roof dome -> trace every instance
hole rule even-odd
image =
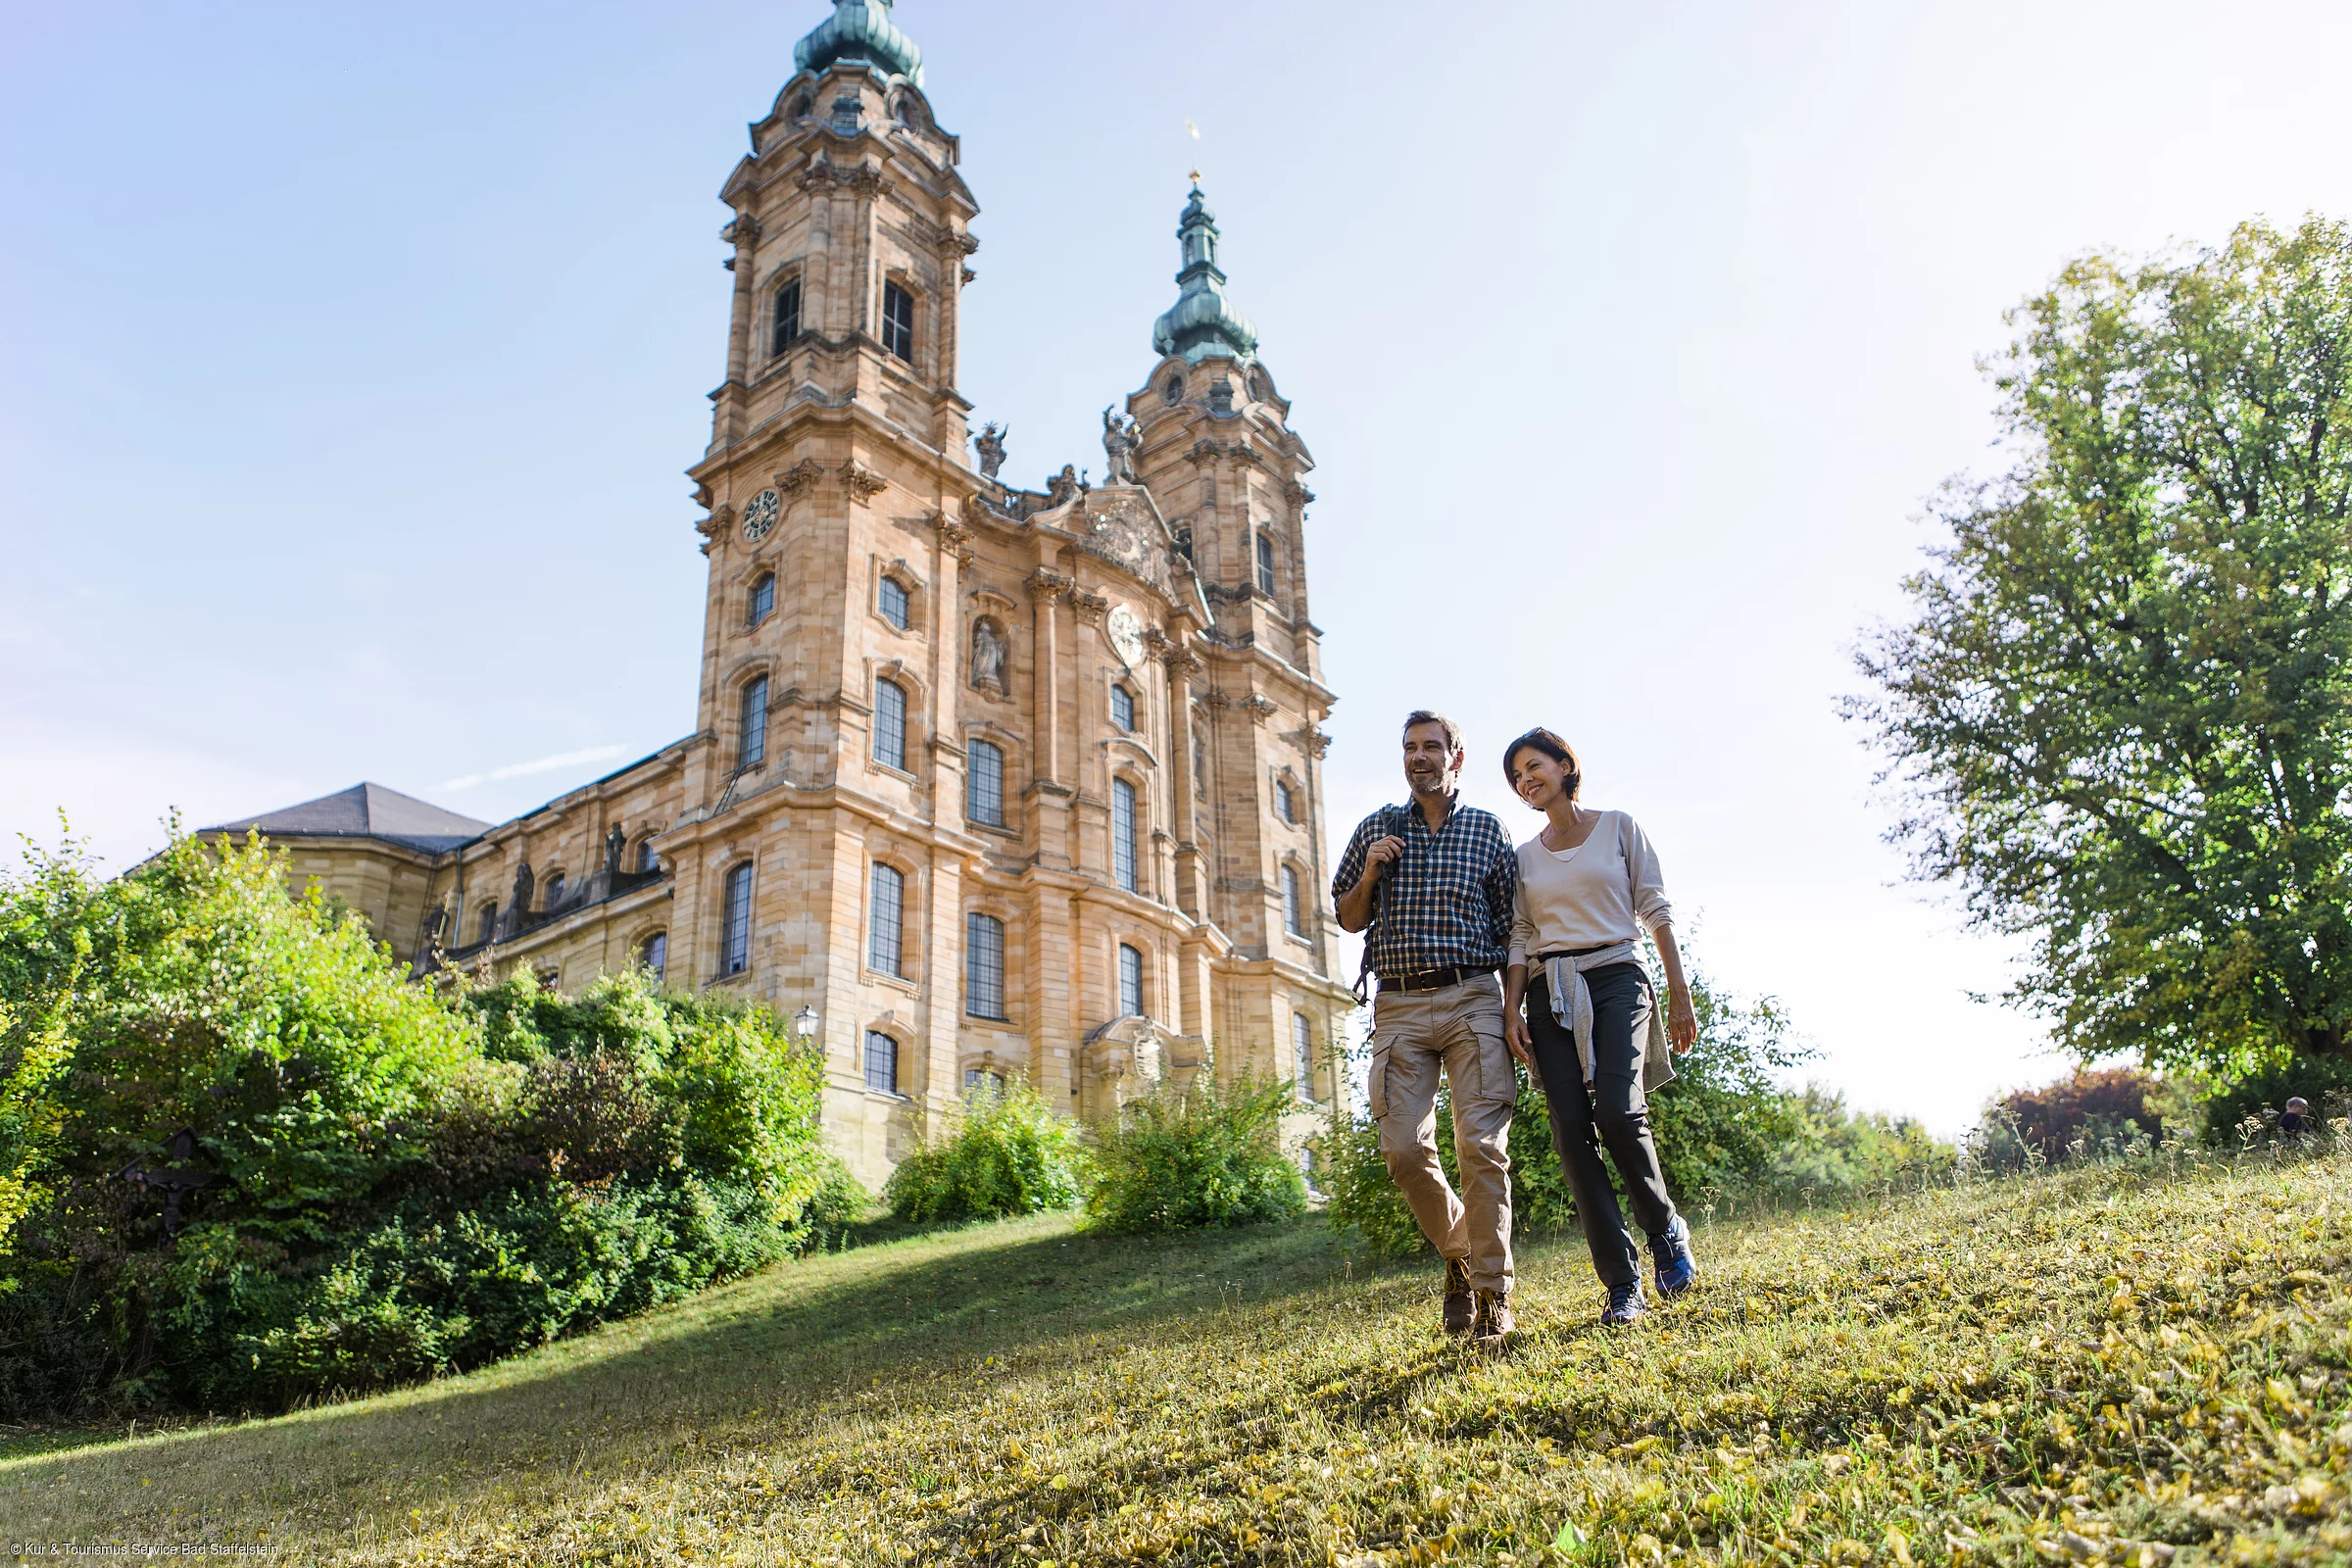
[[[814,73],[843,60],[865,62],[887,74],[903,76],[919,89],[923,81],[920,49],[890,21],[891,0],[835,0],[835,13],[797,43],[793,54],[798,71]]]
[[[1218,233],[1213,213],[1208,207],[1196,179],[1178,228],[1184,266],[1175,278],[1180,284],[1180,299],[1153,323],[1153,350],[1162,355],[1180,355],[1195,364],[1211,355],[1250,361],[1258,342],[1252,323],[1226,300],[1222,291],[1225,275],[1215,263]]]

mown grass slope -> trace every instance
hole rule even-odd
[[[2344,1482],[2352,1436],[2352,1156],[2104,1166],[1891,1198],[1854,1213],[1765,1217],[1702,1235],[1703,1291],[1631,1332],[1604,1332],[1581,1244],[1559,1237],[1524,1249],[1518,1340],[1488,1356],[1435,1333],[1434,1270],[1351,1262],[1317,1223],[1167,1241],[1091,1239],[1056,1217],[948,1232],[799,1262],[469,1377],[266,1422],[157,1434],[0,1460],[0,1537],[16,1542],[262,1544],[266,1558],[372,1562],[1054,1563],[1753,1562],[2338,1561],[2352,1559]]]

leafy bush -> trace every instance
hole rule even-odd
[[[2306,1099],[2315,1116],[2342,1114],[2342,1098],[2352,1094],[2352,1057],[2304,1054],[2242,1076],[2212,1090],[2202,1103],[2205,1135],[2210,1142],[2234,1149],[2239,1141],[2241,1126],[2249,1117],[2272,1124],[2289,1098]]]
[[[919,1150],[897,1167],[884,1193],[894,1217],[910,1222],[957,1221],[1005,1217],[1068,1207],[1078,1200],[1084,1156],[1075,1126],[1054,1112],[1033,1089],[1018,1081],[1001,1089],[985,1083],[966,1092],[961,1117],[950,1138]]]
[[[1810,1084],[1801,1094],[1785,1098],[1793,1125],[1789,1136],[1772,1155],[1766,1175],[1769,1185],[1783,1193],[1839,1196],[1864,1193],[1891,1182],[1915,1182],[1925,1174],[1949,1175],[1958,1151],[1935,1138],[1916,1120],[1849,1111],[1840,1093]]]
[[[1289,1082],[1246,1075],[1224,1089],[1205,1071],[1181,1090],[1163,1086],[1125,1104],[1116,1125],[1099,1129],[1093,1178],[1086,1195],[1086,1209],[1092,1226],[1110,1233],[1137,1234],[1251,1224],[1296,1217],[1307,1207],[1302,1173],[1281,1149],[1281,1120],[1295,1105]]]
[[[2021,1143],[2037,1151],[2044,1159],[2058,1160],[2089,1124],[2098,1133],[2128,1124],[2152,1139],[2162,1138],[2161,1118],[2150,1108],[2149,1096],[2158,1088],[2155,1078],[2135,1067],[2116,1067],[2100,1070],[2077,1069],[2067,1077],[2035,1089],[2016,1091],[1997,1100],[1987,1112],[1990,1119],[2006,1124]]]
[[[576,1000],[542,993],[526,966],[503,986],[437,992],[408,984],[359,922],[316,898],[288,900],[277,858],[257,843],[213,855],[178,835],[159,858],[106,882],[73,852],[29,854],[27,875],[0,889],[0,1406],[24,1411],[163,1403],[247,1408],[472,1366],[583,1326],[658,1303],[806,1246],[846,1196],[817,1137],[818,1064],[793,1050],[766,1010],[662,994],[642,975],[607,976]],[[165,1145],[185,1127],[205,1184],[188,1197],[176,1236],[164,1233],[162,1198],[120,1173],[168,1164]]]

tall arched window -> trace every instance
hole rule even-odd
[[[871,1091],[894,1095],[898,1093],[899,1079],[899,1044],[895,1037],[870,1029],[865,1036],[864,1061],[865,1085]]]
[[[640,874],[649,874],[658,872],[661,866],[650,834],[639,842],[636,870]]]
[[[477,941],[485,943],[492,941],[495,935],[499,907],[496,901],[487,901],[482,906],[479,913],[479,927]]]
[[[796,277],[785,281],[774,290],[771,340],[771,354],[781,354],[800,333],[802,290],[800,278]]]
[[[975,739],[970,743],[967,753],[967,815],[972,821],[997,826],[1004,826],[1004,753],[992,742]]]
[[[1115,726],[1121,731],[1132,732],[1135,728],[1135,700],[1131,691],[1120,685],[1113,685],[1110,689],[1110,715]]]
[[[1115,885],[1127,891],[1138,891],[1137,857],[1137,798],[1135,786],[1126,779],[1113,779],[1111,789],[1110,832],[1111,836],[1111,859]]]
[[[738,767],[749,767],[763,761],[768,709],[768,680],[763,674],[751,680],[742,688],[739,732]]]
[[[1258,588],[1265,594],[1271,596],[1276,592],[1273,543],[1270,534],[1260,528],[1255,534],[1255,557]]]
[[[720,940],[720,975],[731,975],[743,972],[747,968],[752,907],[753,865],[746,861],[731,869],[725,878]]]
[[[884,291],[883,329],[883,344],[889,353],[911,365],[915,356],[915,314],[913,297],[908,290],[896,283],[886,283]]]
[[[776,581],[772,573],[764,573],[753,583],[748,599],[746,623],[750,626],[758,626],[773,612]]]
[[[873,751],[873,760],[885,765],[904,770],[906,762],[906,694],[904,687],[886,677],[877,679],[875,684]]]
[[[1140,1016],[1144,1014],[1143,992],[1143,956],[1139,950],[1127,944],[1120,944],[1117,948],[1119,1010],[1121,1016]]]
[[[1298,819],[1295,793],[1288,781],[1278,781],[1275,786],[1275,807],[1278,817],[1286,823],[1296,823]]]
[[[665,977],[666,954],[666,933],[658,932],[645,939],[640,949],[639,958],[643,967],[650,972],[658,983]]]
[[[1284,926],[1289,935],[1301,937],[1305,936],[1299,876],[1296,866],[1286,865],[1281,868],[1281,881]]]
[[[565,889],[565,876],[562,870],[550,872],[543,885],[543,909],[554,910],[562,903]]]
[[[1294,1067],[1298,1096],[1303,1100],[1314,1100],[1313,1039],[1311,1025],[1305,1013],[1294,1013]]]
[[[870,878],[868,966],[881,973],[903,977],[903,947],[905,876],[897,867],[878,861],[872,864]]]
[[[984,912],[968,912],[965,945],[965,1011],[972,1016],[990,1019],[1004,1019],[1004,928],[1002,921]]]
[[[910,598],[906,586],[895,577],[885,575],[880,579],[878,587],[878,609],[883,617],[898,630],[906,630],[910,622]]]

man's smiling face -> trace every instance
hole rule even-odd
[[[1464,760],[1463,751],[1448,746],[1445,726],[1435,723],[1415,724],[1404,733],[1403,760],[1408,785],[1416,795],[1448,794]]]

